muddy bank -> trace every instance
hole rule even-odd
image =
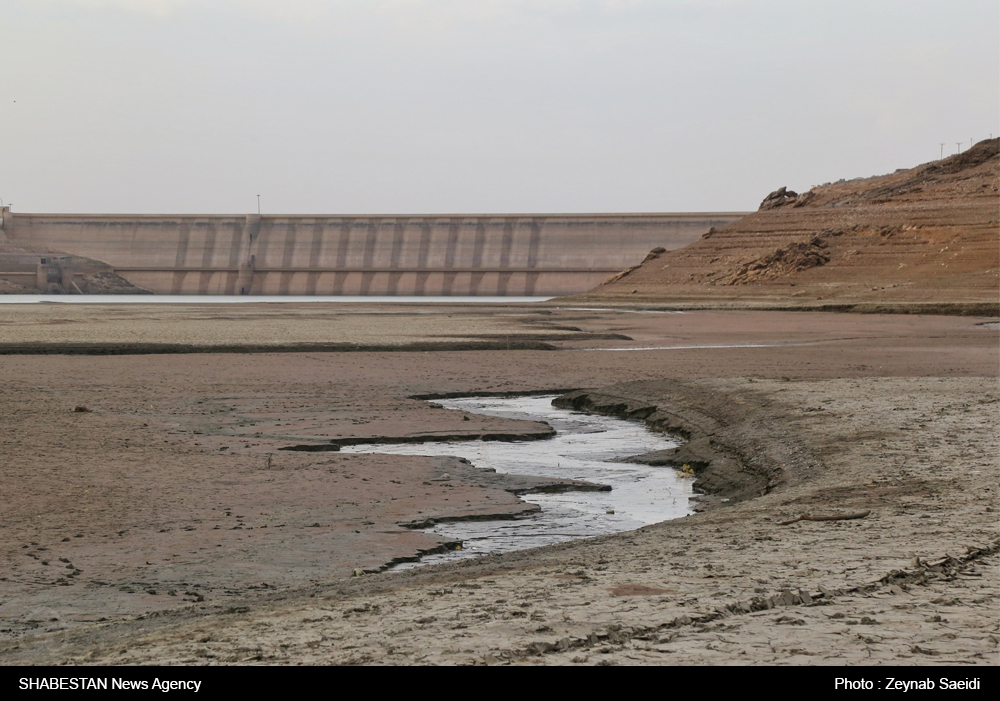
[[[628,461],[654,465],[689,466],[696,474],[695,488],[703,493],[695,510],[701,511],[724,503],[735,502],[760,496],[816,466],[804,446],[795,444],[795,437],[784,435],[776,441],[774,419],[763,406],[750,401],[737,402],[728,394],[674,380],[632,383],[594,390],[581,390],[561,396],[554,401],[557,406],[642,421],[651,429],[682,437],[686,440],[680,447],[631,457]]]
[[[550,427],[541,426],[531,431],[488,433],[463,432],[459,433],[438,432],[431,434],[414,434],[402,436],[368,436],[330,439],[326,444],[305,444],[282,447],[278,450],[315,452],[338,451],[341,447],[367,444],[385,445],[400,444],[446,443],[469,441],[485,441],[518,442],[544,440],[555,435],[555,431]]]

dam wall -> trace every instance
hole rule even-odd
[[[687,245],[713,227],[720,227],[742,217],[744,213],[478,215],[177,215],[25,214],[5,212],[1,234],[11,243],[38,246],[104,262],[131,283],[159,294],[300,295],[564,295],[587,291],[611,275],[640,262],[650,250],[658,246],[670,250]]]

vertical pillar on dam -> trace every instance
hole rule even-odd
[[[8,237],[7,233],[8,229],[12,231],[13,225],[12,215],[9,206],[0,207],[0,242],[8,241],[12,236]]]
[[[530,233],[527,253],[526,266],[529,271],[537,268],[538,260],[538,255],[541,237],[541,231],[544,220],[537,218],[532,218],[530,225]],[[536,293],[536,286],[538,278],[538,274],[533,272],[527,272],[523,294],[531,296]]]
[[[253,284],[256,246],[261,228],[261,215],[247,214],[245,222],[240,253],[236,289],[236,293],[240,295],[250,295]]]
[[[44,262],[37,265],[36,270],[36,276],[35,285],[38,290],[43,293],[48,291],[48,267]]]

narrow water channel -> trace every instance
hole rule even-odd
[[[478,521],[443,523],[426,530],[463,543],[463,549],[424,557],[420,563],[406,563],[398,568],[533,547],[628,530],[691,514],[692,479],[680,477],[674,469],[618,462],[613,459],[677,446],[675,440],[648,430],[640,423],[560,409],[551,405],[553,395],[505,398],[483,397],[436,400],[442,407],[473,413],[546,422],[557,431],[552,439],[528,442],[472,442],[405,444],[366,444],[342,447],[342,452],[365,453],[371,452],[414,455],[451,455],[466,458],[478,468],[493,468],[495,472],[581,480],[612,486],[611,492],[571,492],[555,494],[526,494],[520,498],[541,506],[541,512],[517,520]]]

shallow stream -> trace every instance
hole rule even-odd
[[[483,397],[434,400],[443,407],[472,413],[546,422],[557,431],[552,439],[518,443],[483,441],[386,445],[368,444],[342,447],[342,452],[420,455],[451,455],[466,458],[478,468],[493,468],[495,472],[580,480],[612,486],[610,492],[575,492],[521,495],[523,500],[540,505],[542,512],[514,520],[477,521],[442,523],[426,530],[451,540],[462,540],[463,549],[424,557],[419,564],[497,553],[629,530],[691,513],[692,479],[680,477],[674,469],[611,461],[617,458],[674,447],[678,444],[668,437],[648,430],[640,423],[552,407],[553,395],[505,398]],[[417,565],[409,562],[396,568]]]

